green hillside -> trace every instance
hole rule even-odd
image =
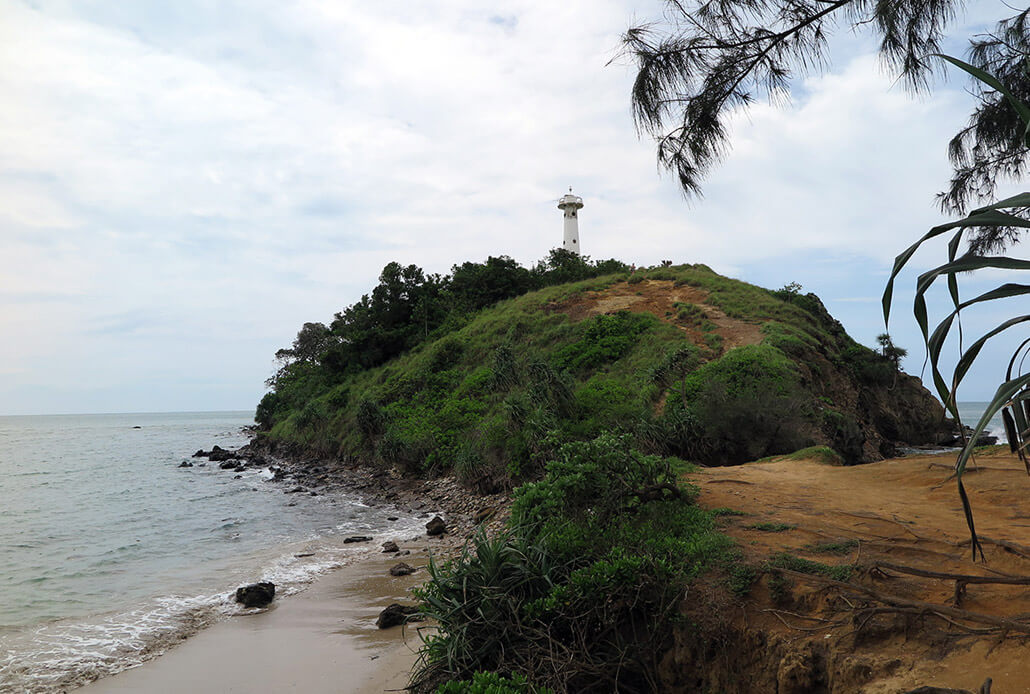
[[[805,295],[790,287],[774,292],[718,275],[702,264],[630,270],[618,261],[594,264],[552,253],[550,264],[525,271],[506,258],[455,267],[452,276],[426,278],[412,265],[407,286],[394,263],[386,269],[379,288],[337,316],[332,325],[306,324],[293,348],[279,352],[283,364],[258,408],[259,440],[273,448],[294,448],[362,463],[395,466],[410,474],[433,474],[451,470],[481,488],[497,488],[536,476],[561,444],[612,432],[628,434],[640,450],[707,464],[737,463],[816,445],[830,445],[850,464],[892,455],[895,442],[930,443],[942,426],[943,410],[915,378],[896,372],[893,362],[852,340],[812,293]],[[597,274],[609,268],[620,271],[556,285],[565,276]],[[527,292],[546,277],[553,285]]]

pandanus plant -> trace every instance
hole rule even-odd
[[[1030,261],[1002,255],[989,255],[974,244],[965,254],[959,255],[963,240],[992,229],[1006,229],[1012,239],[1030,229],[1026,214],[1030,207],[1030,192],[1024,192],[971,211],[966,217],[934,227],[896,258],[882,298],[885,324],[889,321],[895,279],[918,249],[929,240],[951,233],[947,248],[947,262],[919,275],[916,284],[913,312],[923,337],[934,386],[948,412],[961,424],[956,400],[957,389],[987,342],[996,336],[1012,328],[1025,330],[1030,322],[1030,314],[1018,315],[1004,321],[979,337],[966,348],[961,349],[960,312],[973,306],[1008,298],[1030,295],[1030,284],[1006,283],[970,299],[960,300],[958,274],[986,268],[1020,271],[1030,270]],[[1004,378],[958,455],[955,466],[958,490],[971,536],[973,559],[985,557],[977,537],[972,509],[963,482],[963,474],[973,455],[977,440],[993,417],[1001,412],[1010,448],[1024,464],[1030,476],[1030,461],[1027,448],[1030,443],[1030,372],[1024,371],[1024,362],[1030,353],[1030,336],[1019,344],[1009,360]],[[1030,106],[989,73],[955,58],[939,56],[963,70],[1005,98],[1025,126],[1022,143],[1030,149]],[[930,331],[925,293],[943,277],[954,309]],[[940,359],[943,346],[956,327],[959,334],[961,354],[948,383],[940,369]],[[1026,67],[1030,71],[1030,56]]]

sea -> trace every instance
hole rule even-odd
[[[958,404],[958,410],[963,425],[975,428],[990,403],[985,401],[972,401]],[[1001,414],[999,411],[990,419],[985,431],[990,435],[998,438],[998,444],[1007,443],[1008,439],[1005,430]]]
[[[423,533],[425,520],[392,508],[366,505],[358,496],[287,494],[268,469],[249,469],[242,473],[219,470],[217,464],[190,456],[199,449],[234,448],[246,443],[253,412],[200,412],[189,413],[17,416],[0,416],[0,692],[61,692],[140,664],[214,622],[244,611],[231,599],[237,586],[265,579],[277,584],[277,597],[288,599],[320,575],[379,550],[379,539],[400,539]],[[378,542],[344,544],[341,540],[354,533],[374,536]],[[184,460],[195,466],[179,467]]]

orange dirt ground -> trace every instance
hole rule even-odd
[[[876,566],[882,562],[934,572],[995,577],[1030,577],[1030,480],[1022,463],[1006,450],[994,449],[980,456],[964,478],[985,551],[987,561],[974,563],[955,481],[950,478],[953,455],[917,455],[853,467],[839,467],[813,461],[778,459],[725,468],[708,468],[687,477],[700,487],[699,503],[706,508],[730,508],[748,515],[721,517],[726,532],[738,540],[748,561],[757,564],[781,550],[824,564],[853,564],[858,567],[850,581],[887,596],[955,608],[956,581],[916,576]],[[853,639],[877,619],[895,621],[860,641],[863,654],[886,665],[861,692],[899,692],[922,685],[977,690],[988,676],[994,679],[994,694],[1030,693],[1030,585],[968,584],[958,606],[962,611],[1026,623],[1028,633],[1018,633],[967,620],[949,620],[930,609],[909,607],[898,629],[899,614],[863,609],[889,606],[862,593],[791,575],[793,595],[789,605],[772,601],[766,579],[757,583],[745,605],[746,624],[803,639]],[[843,557],[812,551],[812,544],[849,540],[858,541]],[[794,527],[777,533],[753,528],[760,523],[786,523]],[[1008,549],[991,541],[1008,542]]]
[[[555,305],[554,309],[567,314],[572,320],[577,321],[597,315],[625,310],[650,313],[684,331],[698,345],[704,344],[704,334],[694,326],[686,325],[677,320],[678,309],[673,305],[678,302],[701,305],[706,316],[716,326],[715,332],[723,338],[723,346],[726,351],[740,346],[760,343],[763,337],[760,323],[751,323],[730,317],[718,308],[705,303],[709,294],[701,289],[687,285],[675,287],[673,281],[645,280],[635,284],[620,282],[600,292],[587,292],[563,303]]]

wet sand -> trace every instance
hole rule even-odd
[[[240,616],[215,624],[166,653],[140,666],[79,688],[81,694],[125,694],[131,692],[208,694],[270,692],[303,692],[307,694],[371,693],[403,689],[420,643],[416,624],[379,631],[374,623],[380,611],[392,602],[414,604],[408,589],[426,579],[427,552],[414,550],[409,556],[375,554],[366,559],[323,576],[303,592],[274,602],[274,607],[260,613]],[[406,577],[391,577],[388,572],[400,560],[420,569]]]

